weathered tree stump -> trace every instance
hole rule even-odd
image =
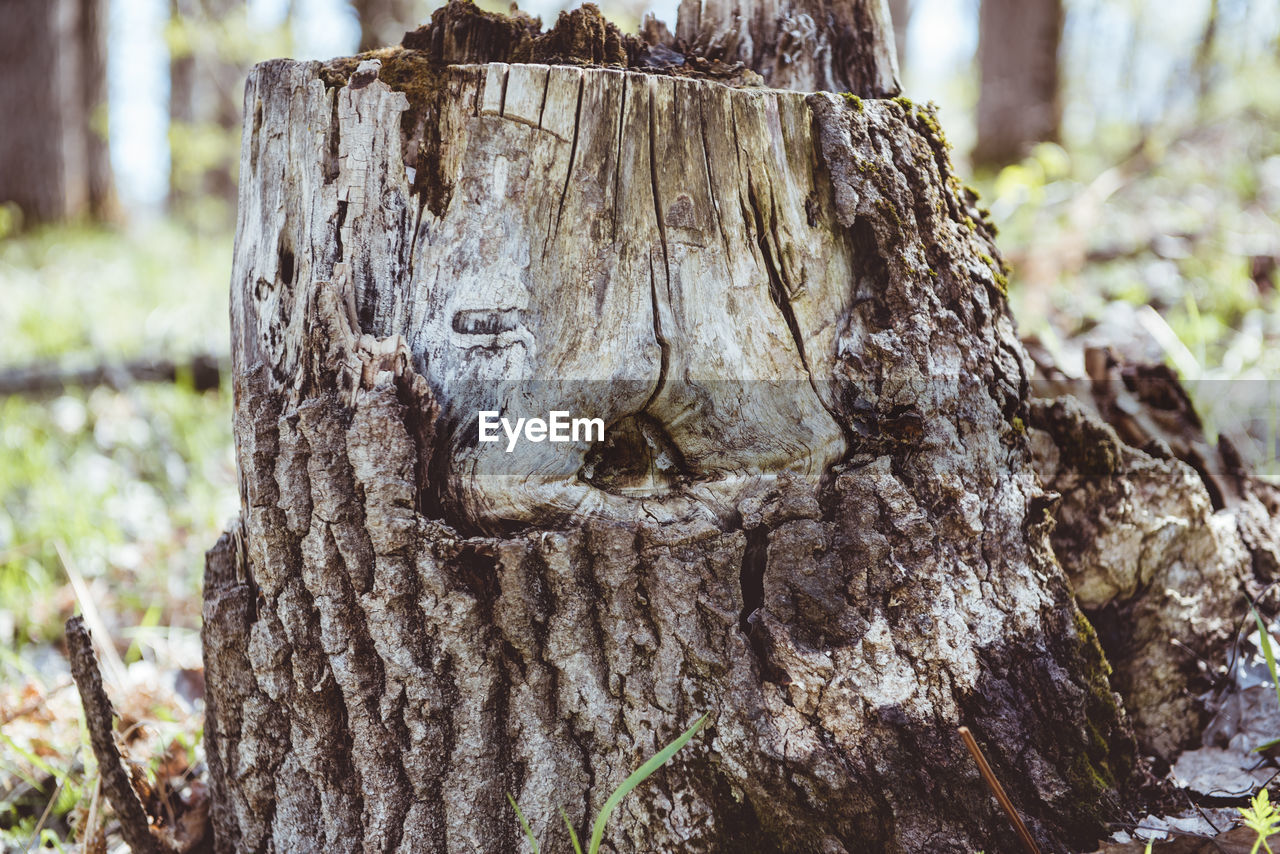
[[[992,232],[953,173],[932,112],[906,102],[735,86],[697,77],[567,65],[447,62],[529,55],[524,22],[478,15],[467,28],[448,16],[364,63],[265,62],[249,78],[232,301],[241,523],[211,551],[205,593],[208,753],[219,851],[525,851],[510,792],[547,850],[569,850],[559,807],[581,831],[625,775],[705,711],[711,725],[616,812],[605,838],[614,851],[1011,852],[1019,846],[955,732],[970,726],[1035,837],[1049,851],[1083,850],[1118,811],[1135,755],[1101,650],[1048,543],[1050,499],[1036,480],[1027,443],[1028,363],[1013,331]],[[606,422],[605,442],[478,442],[478,412],[541,417],[556,409]]]

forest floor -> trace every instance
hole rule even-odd
[[[204,553],[238,509],[229,388],[201,391],[181,371],[176,382],[102,385],[42,395],[0,395],[0,848],[105,851],[120,847],[96,794],[97,776],[60,640],[64,619],[83,611],[103,647],[107,684],[130,736],[127,751],[159,793],[198,809],[203,793],[196,783],[201,760],[200,581]],[[1244,81],[1213,102],[1212,112],[1151,130],[1111,153],[1041,145],[1027,160],[979,182],[1012,269],[1011,298],[1020,327],[1070,372],[1081,374],[1084,346],[1108,346],[1176,368],[1196,402],[1211,434],[1231,434],[1256,472],[1280,478],[1277,429],[1280,419],[1280,84]],[[127,229],[55,228],[0,239],[0,374],[35,363],[66,366],[119,365],[136,356],[180,358],[203,352],[225,357],[229,335],[226,306],[231,254],[230,234],[198,234],[171,222]]]

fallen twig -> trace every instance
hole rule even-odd
[[[97,826],[99,817],[98,813],[102,787],[101,774],[95,781],[87,817],[84,827],[83,832],[79,834],[82,844],[82,848],[86,853],[91,849],[97,850],[97,836],[100,832]],[[100,847],[105,851],[105,844]]]
[[[182,362],[166,359],[139,358],[120,363],[103,363],[78,368],[44,365],[31,365],[0,371],[0,397],[11,395],[36,395],[57,394],[68,388],[92,388],[103,384],[118,389],[137,382],[177,382],[179,377],[189,377],[195,391],[207,391],[219,388],[222,376],[229,370],[228,358],[205,354],[200,354]]]
[[[167,854],[167,850],[151,832],[149,818],[130,781],[129,776],[113,738],[113,709],[104,689],[90,634],[81,616],[69,618],[66,624],[66,639],[71,670],[80,694],[92,747],[98,763],[102,789],[119,818],[123,837],[135,854]]]
[[[1024,846],[1030,854],[1041,854],[1038,847],[1005,791],[992,771],[969,728],[961,725],[959,732],[965,744],[975,761],[984,780],[1009,818]]]
[[[30,851],[35,849],[40,840],[41,832],[61,794],[65,786],[68,775],[64,775],[58,780],[58,784],[48,801],[33,830],[25,850]]]

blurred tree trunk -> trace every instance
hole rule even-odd
[[[1220,21],[1220,0],[1210,0],[1205,23],[1201,37],[1198,43],[1193,65],[1193,70],[1198,102],[1202,109],[1207,106],[1206,102],[1213,83],[1216,46]]]
[[[907,42],[911,18],[914,11],[914,5],[913,0],[889,0],[890,12],[893,24],[898,66],[900,70],[905,69],[907,58]]]
[[[979,58],[981,79],[977,113],[977,140],[973,155],[974,164],[997,167],[1021,159],[1036,142],[1058,140],[1060,131],[1061,109],[1059,90],[1059,51],[1064,21],[1062,0],[982,0],[980,9]]]
[[[233,204],[236,196],[235,155],[241,121],[241,94],[247,66],[238,59],[245,13],[245,0],[170,0],[169,42],[170,46],[170,177],[169,208],[200,217],[208,213],[198,209],[208,198]]]
[[[406,31],[416,28],[420,22],[415,15],[417,4],[412,0],[352,0],[352,4],[356,12],[361,31],[359,50],[363,52],[385,46],[399,44]]]
[[[955,176],[933,111],[870,96],[890,88],[887,17],[838,50],[860,81],[849,97],[734,86],[612,68],[501,63],[569,46],[568,59],[644,52],[585,10],[533,45],[523,22],[484,16],[461,2],[440,11],[407,49],[362,62],[265,62],[250,74],[232,294],[236,442],[241,479],[241,519],[208,555],[204,601],[208,755],[217,851],[528,851],[506,796],[515,796],[546,851],[569,850],[560,807],[581,833],[628,773],[705,711],[712,724],[613,815],[604,850],[748,852],[1014,852],[1018,844],[955,732],[962,722],[976,733],[1011,797],[1045,851],[1084,851],[1120,812],[1135,752],[1101,652],[1049,544],[1052,504],[1031,467],[1028,363],[1015,335],[991,230]],[[607,442],[525,443],[513,451],[477,439],[477,411],[529,416],[560,409],[608,423]]]
[[[92,215],[100,220],[114,215],[116,204],[112,169],[110,164],[108,100],[107,29],[108,0],[79,0],[79,43],[83,50],[82,75],[79,85],[89,128],[85,140],[86,150],[89,208]]]
[[[7,117],[0,124],[0,202],[15,202],[29,223],[52,222],[88,215],[102,218],[112,211],[112,185],[107,136],[105,4],[102,0],[7,0],[1,8],[4,18],[0,31],[0,115]]]

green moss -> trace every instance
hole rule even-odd
[[[964,218],[964,223],[968,229],[972,232],[977,232],[977,225],[975,221],[970,217],[966,215]]]
[[[979,252],[977,257],[991,270],[994,283],[998,291],[1004,296],[1008,295],[1009,280],[1004,271],[1005,268],[1003,262],[998,262],[988,254]],[[970,223],[973,221],[967,218],[965,219]]]
[[[346,86],[362,60],[379,59],[378,80],[406,97],[408,108],[401,116],[401,127],[406,136],[418,137],[418,147],[405,164],[416,168],[413,190],[436,216],[442,215],[452,195],[452,185],[445,180],[440,167],[440,127],[429,118],[438,112],[438,102],[443,93],[446,80],[445,66],[428,51],[398,46],[374,50],[351,57],[338,58],[325,63],[320,70],[320,78],[328,89]]]
[[[950,142],[937,119],[937,106],[931,102],[923,108],[918,109],[915,114],[915,118],[926,130],[937,146],[946,151],[952,150],[953,146]]]
[[[875,202],[875,208],[885,215],[886,218],[892,221],[900,233],[903,229],[903,221],[899,213],[893,204],[886,199],[882,197]]]
[[[991,217],[990,210],[984,207],[978,206],[977,209],[981,222],[993,238],[999,234],[998,229]]]
[[[850,92],[846,92],[841,95],[853,110],[857,112],[861,113],[864,109],[863,101],[860,97]]]
[[[1112,669],[1107,661],[1096,632],[1086,616],[1077,608],[1073,607],[1073,617],[1079,644],[1077,651],[1087,694],[1085,704],[1087,744],[1084,751],[1075,755],[1066,763],[1064,771],[1077,799],[1076,808],[1099,821],[1105,821],[1103,797],[1108,791],[1114,790],[1130,776],[1135,759],[1133,744],[1117,727],[1121,712],[1109,682]]]
[[[1064,770],[1064,774],[1078,798],[1076,806],[1079,812],[1089,815],[1097,821],[1105,821],[1108,817],[1100,807],[1099,800],[1108,790],[1115,788],[1115,783],[1104,769],[1094,764],[1084,755],[1077,755],[1068,764]]]
[[[903,96],[899,96],[892,99],[892,102],[901,106],[908,115],[912,114],[914,110],[914,103],[909,99]]]
[[[1016,433],[1023,436],[1026,432],[1026,427],[1023,419],[1019,416],[1014,416],[1011,420],[1011,425]]]
[[[406,95],[412,120],[417,120],[420,112],[434,103],[443,83],[440,67],[421,52],[394,48],[374,52],[375,56],[383,61],[377,77],[391,88]]]

